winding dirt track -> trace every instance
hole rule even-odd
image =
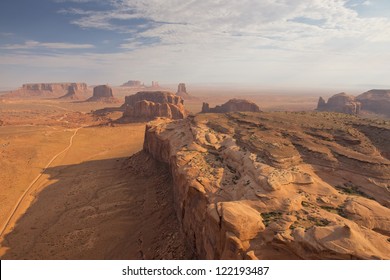
[[[69,144],[66,148],[55,155],[52,158],[39,174],[30,184],[21,196],[14,207],[6,220],[6,221],[1,229],[0,234],[0,238],[3,238],[3,235],[12,218],[13,218],[15,214],[23,200],[30,191],[37,181],[39,180],[46,170],[53,162],[56,159],[62,154],[66,152],[72,147],[74,138],[78,132],[82,127],[80,127],[75,130],[73,135],[70,138]]]

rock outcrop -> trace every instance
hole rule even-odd
[[[184,107],[184,103],[181,97],[177,96],[170,92],[164,91],[143,91],[131,96],[125,96],[125,102],[122,106],[124,109],[123,119],[136,120],[151,120],[158,117],[163,117],[173,119],[182,119],[186,117],[187,113]]]
[[[144,149],[156,159],[169,164],[174,184],[174,198],[176,213],[189,242],[194,248],[199,258],[206,259],[390,259],[390,194],[389,190],[390,176],[389,146],[387,141],[390,130],[388,123],[371,121],[351,116],[317,112],[307,113],[242,113],[202,114],[179,121],[155,120],[146,126]]]
[[[141,81],[135,80],[129,80],[129,81],[123,84],[122,83],[122,87],[128,87],[139,88],[144,87],[144,85]]]
[[[362,110],[371,112],[377,114],[381,114],[390,117],[390,90],[381,90],[375,89],[364,93],[356,97],[356,100],[360,102],[362,105]]]
[[[93,96],[88,99],[87,102],[96,102],[115,103],[119,101],[115,98],[114,99],[112,88],[107,85],[100,85],[93,88]]]
[[[219,105],[213,108],[210,108],[208,103],[203,103],[202,109],[202,113],[220,113],[235,112],[239,111],[244,112],[260,112],[259,106],[250,101],[242,99],[232,99],[222,105]]]
[[[329,98],[327,103],[322,97],[320,97],[318,102],[317,111],[321,111],[336,112],[354,115],[358,115],[360,113],[361,107],[361,103],[355,100],[355,97],[354,97],[343,92],[335,95]]]

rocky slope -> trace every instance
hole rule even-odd
[[[360,102],[362,104],[362,108],[363,110],[373,112],[373,113],[385,115],[385,116],[390,117],[390,90],[371,90],[369,91],[364,93],[356,97],[356,100]]]
[[[321,111],[336,112],[355,115],[359,114],[361,109],[361,103],[355,100],[355,97],[347,94],[343,92],[332,96],[327,102],[321,97],[320,97],[318,102],[317,111]]]
[[[145,134],[144,150],[160,161],[168,163],[173,177],[175,207],[178,218],[187,237],[195,249],[199,258],[216,259],[390,259],[390,122],[371,122],[351,116],[334,113],[281,113],[251,113],[203,114],[176,121],[160,119],[148,124]]]
[[[219,105],[213,108],[210,108],[208,103],[203,103],[202,109],[202,113],[220,113],[235,112],[239,111],[244,112],[260,112],[260,110],[258,106],[254,103],[250,101],[242,99],[232,99],[227,102],[221,105]]]
[[[186,117],[187,113],[184,107],[184,103],[181,97],[177,96],[170,92],[164,91],[144,91],[130,96],[126,96],[125,103],[121,106],[124,110],[123,116],[122,120],[127,120],[131,121],[136,120],[151,120],[158,117],[163,117],[173,119],[182,119]]]

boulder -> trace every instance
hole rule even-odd
[[[202,109],[202,113],[223,113],[239,111],[246,112],[260,112],[258,105],[253,102],[247,100],[241,99],[232,99],[222,105],[219,105],[213,108],[210,108],[208,103],[203,103]]]
[[[355,115],[359,114],[361,109],[361,103],[357,101],[356,102],[354,97],[343,92],[338,94],[337,94],[329,98],[327,103],[322,97],[320,97],[318,102],[317,111],[323,111],[336,112]]]

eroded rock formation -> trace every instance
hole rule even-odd
[[[359,101],[362,105],[362,110],[384,115],[388,117],[390,117],[390,90],[371,90],[369,91],[364,93],[356,97],[356,100]]]
[[[232,99],[222,105],[219,105],[213,108],[210,108],[208,103],[203,103],[202,109],[202,113],[220,113],[235,112],[239,111],[246,112],[260,112],[259,106],[250,101],[242,99]]]
[[[321,97],[320,97],[318,102],[317,111],[321,111],[336,112],[348,114],[357,115],[360,113],[361,107],[361,103],[357,101],[355,101],[355,97],[347,94],[343,92],[335,95],[329,98],[328,102],[324,102],[326,101]]]
[[[376,122],[328,113],[240,113],[222,114],[202,114],[183,120],[172,122],[160,119],[148,124],[145,135],[144,150],[160,161],[168,163],[173,177],[175,209],[185,234],[200,258],[213,259],[390,259],[390,195],[389,188],[390,178],[389,143],[390,125],[382,122]]]
[[[123,119],[129,119],[150,120],[159,117],[163,117],[173,119],[181,119],[186,118],[187,114],[184,107],[184,103],[181,97],[177,96],[170,92],[164,91],[144,91],[130,96],[126,96],[125,102],[122,106],[124,109]]]
[[[93,88],[93,96],[88,99],[87,101],[90,102],[99,102],[114,103],[119,101],[113,96],[112,88],[107,85],[100,85]]]

